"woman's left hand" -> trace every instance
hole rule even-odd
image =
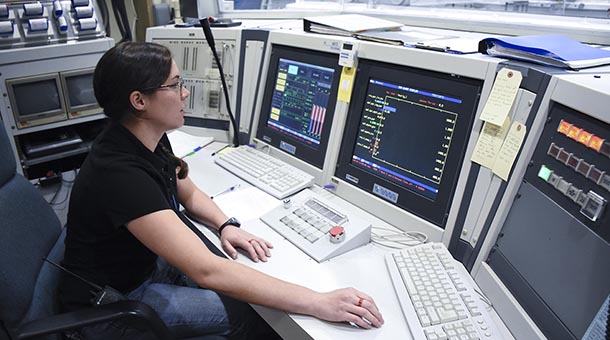
[[[233,259],[237,259],[237,252],[235,248],[239,247],[246,251],[251,259],[255,262],[261,261],[266,262],[267,258],[271,256],[270,249],[273,248],[271,243],[261,238],[257,237],[242,229],[232,226],[227,226],[223,231],[221,237],[221,244],[223,248]]]

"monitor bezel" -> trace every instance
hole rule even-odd
[[[60,73],[61,84],[68,113],[78,112],[100,108],[96,100],[91,104],[73,105],[70,99],[70,92],[68,88],[68,82],[67,78],[84,75],[93,75],[95,68],[86,68],[77,70],[65,71]],[[93,88],[93,82],[90,87]]]
[[[475,119],[483,88],[483,80],[447,73],[365,59],[360,59],[348,114],[338,158],[335,176],[349,184],[423,219],[443,229],[445,228],[453,199]],[[445,167],[437,196],[434,200],[422,196],[397,184],[354,165],[351,160],[354,153],[355,143],[368,90],[370,78],[396,83],[410,87],[423,89],[422,85],[415,83],[410,79],[434,78],[437,82],[435,87],[428,89],[455,97],[456,93],[446,91],[459,84],[458,96],[462,95],[466,101],[463,105],[468,105],[473,110],[461,114],[468,114],[467,119],[458,119],[452,141],[460,141],[459,145],[453,144],[447,157]],[[399,195],[395,203],[382,195],[375,194],[373,189],[376,184]],[[466,94],[471,90],[477,92],[474,97],[466,98]],[[465,89],[467,85],[471,87],[467,92]]]
[[[338,63],[338,55],[331,53],[308,49],[276,44],[272,44],[260,112],[257,124],[256,139],[276,148],[286,154],[297,158],[321,170],[323,169],[336,109],[338,89],[342,68]],[[280,59],[286,59],[307,64],[329,68],[334,70],[332,85],[325,120],[322,131],[319,148],[315,149],[287,135],[276,132],[267,126],[275,83],[276,75]],[[297,146],[293,154],[281,147],[282,142]]]
[[[48,74],[31,76],[9,79],[6,80],[6,85],[9,99],[14,118],[17,122],[21,122],[41,119],[56,116],[66,115],[67,119],[67,113],[64,98],[63,90],[59,74],[57,73]],[[17,104],[17,99],[14,90],[14,86],[23,84],[34,83],[49,80],[54,80],[55,82],[60,107],[61,108],[27,114],[22,114]]]

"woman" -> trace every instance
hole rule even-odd
[[[72,271],[101,286],[111,286],[132,299],[143,301],[155,309],[177,337],[202,337],[255,339],[270,336],[259,326],[263,323],[246,303],[254,303],[294,313],[308,314],[329,321],[354,323],[363,328],[380,327],[384,321],[372,297],[351,288],[322,293],[274,278],[233,261],[214,255],[183,221],[179,208],[180,203],[192,218],[219,230],[222,247],[231,257],[237,258],[236,248],[243,248],[253,261],[267,261],[272,244],[247,232],[222,212],[208,196],[196,187],[189,178],[187,164],[173,155],[165,132],[183,126],[185,101],[190,93],[183,86],[178,69],[168,49],[158,44],[129,42],[117,45],[105,53],[98,63],[94,75],[94,87],[96,98],[111,122],[96,140],[81,169],[72,191],[68,216],[64,265]],[[60,289],[60,298],[65,309],[72,310],[90,303],[90,287],[71,276],[64,276]],[[126,328],[120,323],[86,328],[81,331],[91,338],[108,339],[122,337],[132,339],[142,335],[140,331]]]

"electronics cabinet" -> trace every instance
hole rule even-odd
[[[96,2],[92,0],[75,1],[39,1],[12,3],[0,3],[0,99],[0,110],[3,126],[7,131],[18,162],[22,166],[18,170],[30,179],[41,177],[50,171],[57,172],[79,167],[89,149],[92,140],[105,122],[105,117],[97,104],[93,91],[93,69],[104,52],[114,45],[114,40],[106,37],[98,15],[99,11]]]

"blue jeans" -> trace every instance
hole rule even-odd
[[[211,290],[200,288],[178,270],[159,258],[156,272],[147,281],[126,295],[131,300],[136,300],[144,302],[156,311],[177,339],[203,339],[207,340],[236,339],[281,339],[248,304],[219,294]],[[155,339],[153,335],[148,332],[130,327],[119,321],[83,328],[80,332],[90,340],[127,339],[132,340]]]

